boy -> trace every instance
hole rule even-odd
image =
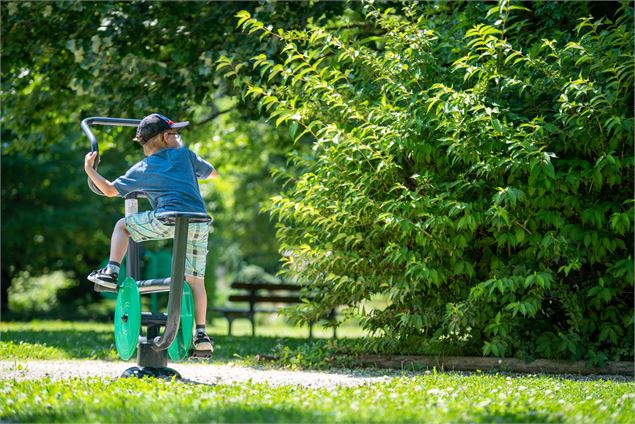
[[[174,234],[174,226],[165,225],[155,217],[156,213],[168,211],[191,212],[206,212],[204,203],[199,190],[197,179],[215,178],[217,174],[213,166],[182,145],[178,130],[188,125],[188,122],[175,123],[164,116],[156,113],[145,117],[138,126],[135,139],[143,148],[145,158],[136,164],[113,182],[108,181],[95,170],[93,166],[97,152],[90,152],[85,157],[84,169],[91,180],[108,197],[120,196],[124,197],[133,192],[144,192],[147,196],[154,210],[137,213],[121,219],[115,225],[112,236],[109,263],[105,268],[94,271],[88,276],[88,280],[105,287],[116,288],[120,265],[128,246],[128,238],[132,237],[135,242],[172,238]],[[196,334],[194,338],[194,348],[198,351],[212,351],[212,343],[205,330],[207,302],[204,280],[209,229],[207,223],[194,223],[189,225],[185,271],[186,280],[189,284],[194,298],[194,310],[196,325]]]

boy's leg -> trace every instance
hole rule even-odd
[[[204,284],[204,279],[200,277],[186,276],[186,280],[191,288],[194,299],[194,310],[196,329],[193,342],[194,350],[197,352],[196,355],[203,355],[207,358],[213,351],[213,344],[205,329],[207,305],[207,301],[206,292]]]
[[[195,322],[197,326],[204,326],[206,323],[207,299],[206,291],[203,278],[199,277],[190,276],[186,276],[186,280],[191,288],[194,299],[194,308]]]
[[[126,228],[125,219],[121,218],[116,224],[111,237],[110,260],[112,262],[121,263],[126,253],[128,247],[128,243],[130,235]]]
[[[198,224],[190,224],[188,231],[188,241],[185,267],[186,279],[190,286],[194,299],[194,311],[196,326],[196,331],[194,339],[194,349],[199,352],[207,351],[211,353],[214,349],[211,340],[205,330],[207,306],[207,296],[204,284],[204,280],[207,251],[207,245],[209,233],[209,229],[208,224]]]
[[[105,287],[113,289],[117,287],[117,282],[120,270],[120,264],[127,250],[129,234],[125,225],[125,219],[122,218],[116,223],[112,233],[111,242],[110,256],[108,265],[101,269],[94,271],[88,276],[88,280]]]

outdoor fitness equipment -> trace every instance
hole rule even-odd
[[[196,222],[209,222],[211,218],[204,213],[165,212],[155,216],[168,225],[175,225],[171,274],[169,278],[145,280],[140,280],[140,257],[138,244],[130,238],[126,260],[127,278],[121,282],[116,290],[106,288],[95,284],[96,291],[117,293],[114,323],[116,349],[122,359],[129,360],[137,349],[137,366],[127,369],[121,377],[138,377],[149,376],[165,378],[181,378],[180,374],[173,369],[167,367],[167,357],[174,361],[180,361],[188,355],[192,340],[192,332],[194,324],[192,294],[188,285],[184,283],[184,273],[188,224]],[[89,125],[128,126],[137,127],[142,120],[102,117],[85,118],[81,123],[81,127],[91,143],[91,151],[97,152],[94,169],[99,165],[99,152],[97,140],[91,130]],[[168,313],[141,312],[141,294],[169,292]],[[138,213],[138,198],[145,197],[142,193],[132,193],[125,197],[125,216]],[[88,178],[88,185],[93,192],[99,195],[104,195],[98,187]],[[195,352],[196,357],[209,357],[209,353]],[[147,326],[146,336],[141,336],[141,326]],[[160,336],[160,329],[164,325],[166,331]]]

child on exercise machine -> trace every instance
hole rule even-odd
[[[155,214],[162,212],[206,212],[204,203],[200,193],[197,180],[216,177],[217,173],[213,166],[185,147],[182,142],[178,131],[190,123],[186,122],[176,123],[162,115],[155,113],[145,117],[138,126],[135,139],[143,148],[145,158],[133,166],[122,176],[110,183],[93,168],[97,152],[90,152],[85,157],[84,170],[95,185],[108,197],[124,196],[134,192],[142,192],[146,194],[154,210],[136,213],[121,219],[116,224],[112,233],[109,263],[106,267],[92,272],[87,278],[94,283],[109,288],[116,288],[120,265],[128,246],[128,238],[132,237],[135,242],[173,238],[174,226],[167,225],[156,218]],[[212,351],[212,343],[205,330],[207,302],[204,280],[209,229],[208,223],[191,223],[188,228],[188,237],[185,267],[185,275],[193,294],[196,329],[194,348],[198,351]]]

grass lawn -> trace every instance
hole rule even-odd
[[[498,375],[476,375],[466,376],[454,373],[395,378],[386,383],[377,383],[360,387],[310,388],[294,386],[273,387],[263,384],[218,385],[213,386],[161,381],[128,379],[111,380],[94,378],[56,381],[45,380],[20,382],[0,380],[0,420],[23,422],[358,422],[581,422],[631,423],[635,418],[633,411],[633,384],[604,381],[579,382],[549,377],[509,377]]]
[[[51,321],[22,322],[0,323],[0,360],[15,359],[88,359],[119,360],[114,343],[113,324]],[[215,346],[214,360],[224,362],[231,361],[250,362],[256,354],[270,354],[284,346],[295,349],[308,343],[308,328],[289,326],[278,320],[264,326],[257,327],[257,337],[251,337],[251,328],[247,320],[239,320],[234,323],[233,336],[227,336],[227,325],[225,319],[216,319],[207,327],[209,334],[213,337]],[[337,332],[344,337],[360,337],[364,333],[357,327],[344,327]],[[332,335],[331,330],[315,327],[314,332],[316,340],[325,340]]]
[[[577,381],[551,376],[513,376],[501,374],[428,373],[391,378],[388,382],[368,384],[358,387],[315,388],[292,386],[273,387],[265,384],[207,385],[171,381],[90,378],[53,381],[48,379],[19,381],[0,378],[0,422],[506,422],[584,422],[629,423],[635,420],[635,386],[633,382],[606,380]],[[25,363],[37,359],[116,359],[111,324],[54,322],[0,323],[0,360],[14,360]],[[307,341],[307,328],[260,328],[258,337],[243,336],[227,337],[223,322],[210,328],[217,346],[216,360],[249,364],[255,353],[268,353],[282,346],[301,350]]]

